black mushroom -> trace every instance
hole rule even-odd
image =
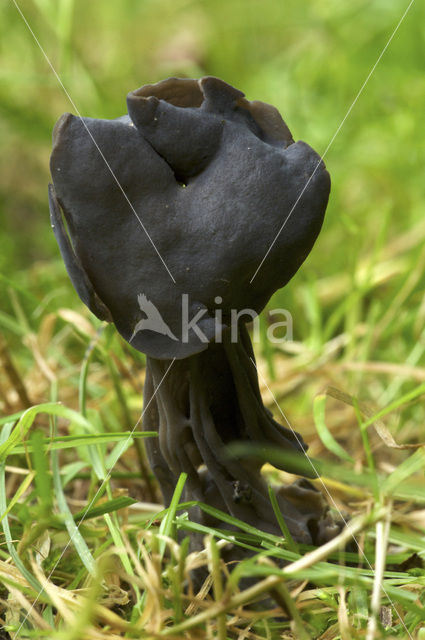
[[[303,141],[295,142],[276,108],[267,104],[245,100],[244,94],[215,77],[198,80],[172,78],[132,91],[127,97],[128,115],[110,121],[63,115],[55,126],[51,162],[50,208],[52,224],[67,270],[81,299],[97,317],[114,323],[121,334],[133,347],[147,354],[143,428],[158,431],[158,438],[148,439],[147,450],[150,463],[168,505],[181,471],[187,474],[184,499],[206,502],[264,530],[278,533],[278,526],[260,470],[263,459],[232,459],[226,453],[226,444],[245,441],[298,454],[307,448],[299,434],[277,423],[262,403],[251,342],[245,323],[252,318],[245,310],[260,313],[273,293],[292,278],[312,248],[322,224],[330,188],[330,178],[318,154]],[[302,542],[322,542],[335,533],[335,527],[320,493],[305,478],[276,492],[281,510],[293,537]],[[190,515],[205,523],[205,515],[195,509]],[[285,471],[297,470],[286,455]]]

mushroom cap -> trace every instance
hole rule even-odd
[[[233,311],[250,309],[259,314],[273,293],[291,279],[309,253],[320,230],[330,191],[330,178],[319,155],[303,141],[295,142],[277,110],[268,104],[246,101],[244,94],[217,78],[207,77],[200,80],[170,78],[129,93],[127,100],[129,115],[112,120],[91,119],[64,114],[55,125],[51,161],[52,185],[50,189],[51,220],[68,272],[80,297],[98,317],[114,322],[121,335],[137,349],[155,358],[185,358],[206,348],[218,331],[216,309],[220,308],[222,326],[229,325]],[[195,318],[196,329],[184,322]],[[62,219],[61,209],[66,220],[67,231]]]

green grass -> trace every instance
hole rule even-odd
[[[310,446],[309,456],[322,475],[316,485],[350,524],[328,547],[308,548],[285,537],[285,520],[275,511],[283,537],[271,536],[204,505],[198,506],[223,522],[223,529],[204,527],[188,520],[188,504],[180,504],[182,477],[169,510],[163,510],[153,477],[146,464],[140,431],[130,434],[141,413],[145,357],[125,344],[112,327],[101,324],[81,305],[68,279],[49,226],[47,206],[48,161],[53,123],[71,106],[13,3],[6,1],[0,25],[0,131],[3,163],[0,181],[0,621],[12,638],[113,640],[117,638],[307,638],[325,640],[360,638],[425,638],[425,490],[424,423],[425,367],[424,238],[425,80],[423,54],[425,7],[416,1],[324,158],[332,177],[332,194],[323,230],[310,257],[291,283],[270,301],[269,308],[289,308],[294,320],[294,341],[277,347],[266,342],[267,309],[262,316],[261,343],[255,345],[264,400],[280,421],[279,405]],[[242,89],[249,98],[276,104],[294,134],[323,154],[406,7],[408,2],[237,0],[122,0],[118,2],[70,0],[17,0],[21,8],[82,115],[112,118],[124,114],[127,91],[170,75],[216,75]],[[229,542],[252,551],[251,557],[235,566],[223,564],[222,549]],[[199,594],[191,586],[191,570],[201,565],[209,570],[209,582]],[[204,536],[205,550],[190,552],[187,535],[195,531]],[[272,483],[293,480],[269,465],[264,470]],[[267,598],[266,611],[252,606],[253,601]],[[248,588],[244,577],[257,578]],[[225,524],[237,527],[230,535]]]

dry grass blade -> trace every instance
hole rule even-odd
[[[25,613],[26,617],[29,619],[36,629],[44,630],[45,631],[52,630],[49,624],[45,621],[31,602],[18,588],[9,585],[8,589],[12,597],[19,606]]]
[[[392,505],[390,504],[386,515],[385,520],[377,520],[376,525],[375,567],[374,580],[371,601],[371,612],[368,623],[366,640],[374,640],[377,629],[377,623],[379,616],[383,577],[386,564],[386,559],[388,543],[388,539],[391,520]]]
[[[363,402],[359,402],[352,396],[334,387],[328,386],[324,391],[325,394],[350,406],[357,406],[359,411],[368,419],[372,419],[377,412]],[[396,442],[390,432],[382,421],[382,420],[377,419],[372,421],[376,432],[383,441],[387,447],[398,449],[416,449],[425,446],[425,442],[410,444],[405,444],[401,445]]]

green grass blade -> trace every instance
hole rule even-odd
[[[44,438],[42,432],[37,430],[31,435],[32,456],[35,473],[35,484],[37,496],[40,502],[42,510],[45,515],[49,515],[51,513],[53,506],[53,502],[52,481],[44,445]]]
[[[135,499],[127,496],[122,496],[105,502],[98,506],[89,508],[88,510],[84,509],[73,515],[73,519],[77,522],[84,520],[92,519],[101,516],[105,514],[114,512],[121,509],[126,508],[137,502]]]
[[[353,459],[334,438],[326,426],[325,409],[327,396],[324,394],[320,394],[314,399],[313,410],[313,415],[317,432],[324,446],[335,455],[340,458],[353,464]]]
[[[425,468],[425,452],[423,448],[420,448],[400,464],[398,466],[384,481],[381,486],[382,491],[388,494],[393,493],[399,486],[403,487],[405,480],[412,475]]]
[[[371,425],[377,420],[378,420],[399,408],[404,405],[414,400],[425,393],[425,383],[420,385],[413,390],[405,394],[399,398],[388,405],[388,406],[381,410],[364,422],[364,427],[366,428]]]
[[[203,511],[219,520],[227,523],[255,536],[261,540],[267,540],[275,544],[279,544],[282,540],[278,536],[262,531],[259,529],[230,515],[202,502],[197,502],[198,505]]]
[[[19,501],[22,496],[23,496],[30,486],[34,478],[34,472],[30,472],[25,478],[12,497],[7,506],[6,510],[1,512],[0,517],[0,523],[6,515],[10,512]]]
[[[132,566],[128,555],[125,549],[125,545],[120,532],[119,527],[116,522],[114,522],[110,514],[111,513],[104,513],[104,518],[107,524],[108,528],[110,532],[116,548],[117,554],[121,560],[122,563],[125,570],[130,576],[134,575],[133,567]],[[138,589],[135,590],[138,592]]]
[[[7,440],[0,445],[0,461],[5,460],[12,452],[17,444],[18,444],[24,439],[32,425],[37,415],[41,413],[45,413],[52,416],[63,417],[91,431],[92,427],[88,421],[77,412],[70,409],[59,403],[49,402],[31,407],[24,412],[13,430]]]
[[[297,544],[292,537],[282,514],[277,498],[273,489],[270,485],[268,488],[269,497],[278,523],[286,542],[288,549],[299,555],[299,548]]]
[[[53,475],[53,481],[56,500],[62,517],[70,537],[70,542],[74,547],[83,564],[89,573],[94,576],[96,571],[96,567],[94,559],[74,520],[74,518],[68,506],[65,495],[63,491],[60,474],[59,463],[59,457],[57,451],[51,452],[51,459]]]
[[[6,490],[5,471],[5,463],[3,460],[0,464],[0,514],[2,518],[2,526],[7,548],[14,563],[26,580],[37,593],[42,593],[43,589],[37,579],[27,569],[16,551],[13,542],[7,514]],[[3,428],[0,434],[0,443],[4,443],[10,435],[12,424],[6,424]]]
[[[181,473],[176,485],[171,501],[165,516],[162,521],[159,529],[159,533],[167,537],[175,538],[176,527],[175,522],[176,513],[187,477],[187,473]],[[160,557],[163,558],[166,546],[166,542],[160,539],[159,550]]]
[[[216,528],[208,527],[198,523],[192,522],[189,520],[177,517],[176,520],[177,527],[186,531],[191,531],[208,535],[214,535],[218,538],[228,541],[230,543],[255,552],[257,553],[262,550],[256,547],[251,544],[247,544],[241,541],[237,535],[232,535],[227,531]],[[258,541],[260,546],[261,541]]]
[[[150,437],[155,437],[158,432],[125,432],[111,433],[67,435],[62,435],[49,438],[43,437],[42,444],[51,451],[74,448],[84,445],[89,445],[108,444],[113,442],[117,442],[119,446],[125,446],[126,449],[128,440],[131,444],[132,439]],[[33,446],[31,441],[24,445],[16,445],[13,449],[13,454],[20,454],[28,452],[33,452]],[[112,456],[115,449],[113,449],[109,455]]]

